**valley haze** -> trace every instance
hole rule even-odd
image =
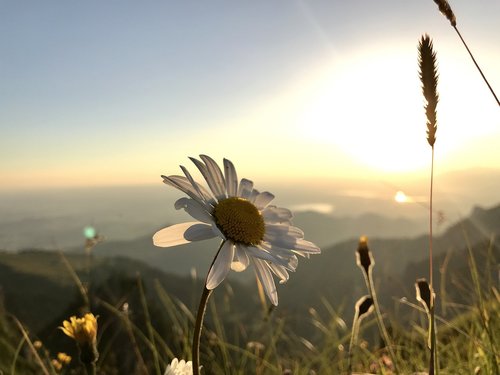
[[[185,221],[189,216],[182,211],[176,211],[172,205],[183,194],[163,184],[158,177],[158,183],[153,185],[91,187],[4,191],[0,192],[0,250],[15,251],[30,248],[42,249],[69,248],[84,246],[83,227],[92,226],[108,241],[126,241],[153,234],[157,230],[167,225]],[[415,236],[426,232],[428,223],[427,198],[428,181],[424,177],[417,179],[402,175],[389,181],[377,180],[308,180],[255,181],[257,189],[270,191],[277,196],[273,204],[289,208],[294,212],[296,225],[304,229],[306,238],[316,242],[321,246],[328,246],[346,239],[364,235],[393,238]],[[436,230],[442,230],[452,223],[468,215],[475,206],[488,207],[500,202],[497,188],[500,184],[500,170],[478,169],[446,173],[436,176],[435,211],[442,213],[444,220]],[[400,189],[409,196],[410,201],[402,204],[395,201],[394,196]]]

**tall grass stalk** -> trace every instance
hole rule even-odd
[[[464,39],[458,29],[456,21],[456,17],[449,4],[447,0],[433,0],[438,6],[441,13],[447,18],[451,25],[454,29],[462,42],[470,56],[472,60],[482,77],[496,101],[500,107],[500,102],[493,89],[486,78],[478,64]]]
[[[184,333],[181,338],[181,352],[176,355],[167,347],[168,355],[172,358],[177,357],[181,354],[181,358],[187,358],[191,351],[191,344],[190,340],[192,328],[194,324],[195,319],[191,312],[183,303],[176,299],[174,299],[167,293],[158,280],[155,280],[155,288],[160,301],[170,320],[175,330],[176,328],[180,334]]]
[[[352,329],[348,355],[348,370],[349,374],[352,374],[352,365],[353,351],[355,346],[357,346],[360,325],[363,318],[369,314],[373,309],[373,300],[368,296],[362,296],[357,302],[355,306],[355,313],[354,315]]]
[[[16,366],[21,350],[24,345],[26,341],[26,337],[22,337],[14,353],[13,361],[12,362],[10,375],[15,375],[16,371]]]
[[[224,328],[220,319],[214,319],[213,321],[215,332],[217,336],[217,344],[219,348],[222,355],[222,359],[225,367],[228,369],[234,366],[233,365],[227,347],[226,342],[223,338],[227,337],[226,336]],[[218,316],[217,307],[214,301],[215,300],[211,300],[210,307],[212,316],[216,317]]]
[[[88,291],[87,289],[79,277],[74,269],[65,256],[63,252],[64,251],[59,250],[58,252],[61,259],[64,265],[65,266],[78,289],[83,299],[84,304],[85,308],[85,311],[90,311],[90,300],[88,295]]]
[[[270,318],[270,313],[275,305],[271,305],[268,313],[264,319],[263,323],[265,328],[269,335],[269,344],[267,349],[263,357],[264,362],[269,360],[273,354],[274,356],[274,362],[280,371],[282,371],[282,362],[277,349],[277,342],[282,335],[284,326],[284,320],[280,320],[277,322],[272,322]]]
[[[375,262],[372,254],[368,247],[367,238],[363,235],[359,241],[357,252],[356,251],[357,264],[363,272],[366,285],[374,306],[378,327],[394,366],[395,374],[400,374],[397,363],[397,359],[394,351],[393,346],[384,323],[382,314],[379,305],[376,290],[374,286],[372,273]]]
[[[128,333],[132,343],[140,367],[143,374],[148,374],[148,370],[141,353],[140,354],[139,345],[135,337],[135,334],[140,339],[142,343],[146,345],[149,350],[153,351],[153,344],[145,334],[129,319],[128,315],[123,314],[119,309],[107,302],[103,300],[98,300],[99,304],[109,311],[121,320],[122,320]]]
[[[44,375],[50,375],[48,370],[47,368],[40,357],[31,340],[26,330],[18,319],[14,317],[12,317],[15,323],[18,327],[23,337],[34,357],[39,365],[41,370]]]
[[[432,41],[428,35],[423,35],[419,43],[419,67],[420,79],[422,83],[422,91],[426,102],[424,106],[426,114],[427,120],[426,124],[427,128],[427,140],[431,148],[431,161],[429,203],[429,277],[431,294],[429,310],[430,314],[430,327],[431,343],[430,354],[429,375],[433,375],[438,373],[437,363],[436,336],[435,330],[434,309],[435,302],[433,283],[433,195],[434,173],[434,145],[436,140],[437,122],[437,116],[436,109],[439,99],[437,88],[438,77],[437,70],[436,55],[433,49]]]
[[[155,344],[155,340],[154,329],[151,320],[147,303],[141,278],[138,275],[137,282],[142,306],[145,316],[146,326],[148,331],[149,339],[152,345],[151,347],[152,349],[153,358],[155,370],[157,375],[162,375],[161,373],[159,361],[158,352]]]
[[[477,309],[483,328],[487,335],[491,353],[491,357],[489,361],[492,365],[492,373],[499,374],[499,368],[498,361],[500,357],[497,352],[497,348],[495,340],[495,335],[492,331],[489,323],[490,319],[483,297],[479,275],[476,262],[468,236],[464,228],[464,234],[466,241],[466,246],[469,259],[469,265],[475,292],[478,298],[478,304]],[[489,274],[489,269],[487,271]]]

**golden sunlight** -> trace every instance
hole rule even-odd
[[[304,137],[316,142],[332,144],[356,160],[378,171],[395,172],[414,170],[425,167],[428,163],[429,150],[425,141],[425,121],[419,82],[416,73],[415,54],[397,54],[386,51],[377,58],[360,56],[335,68],[325,75],[315,94],[305,106],[299,125],[299,129]]]
[[[379,46],[377,52],[370,46],[357,56],[320,70],[308,88],[308,99],[304,100],[297,122],[297,131],[305,139],[317,144],[329,145],[376,172],[411,172],[428,168],[430,161],[430,150],[426,140],[425,127],[424,101],[417,72],[417,49],[385,50]],[[486,107],[480,103],[487,102],[489,93],[480,85],[475,76],[465,79],[463,73],[469,61],[457,63],[455,56],[449,57],[445,54],[440,60],[440,79],[438,85],[440,100],[438,111],[437,151],[443,163],[450,167],[460,155],[458,150],[497,132],[500,114],[494,106]],[[482,109],[470,112],[456,108],[469,108],[472,104],[469,92],[477,92],[484,96],[480,101],[477,94],[473,99],[474,106]],[[479,163],[483,165],[486,161],[476,153],[468,154],[468,164]],[[461,88],[468,89],[457,90],[453,80],[457,77],[462,77]],[[474,133],[469,127],[474,123]]]
[[[395,194],[394,199],[397,203],[405,203],[409,202],[409,199],[407,195],[402,191],[399,191]]]

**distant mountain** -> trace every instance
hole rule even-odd
[[[355,300],[366,293],[362,274],[355,262],[355,253],[359,237],[357,233],[348,240],[322,249],[322,254],[305,259],[300,259],[298,268],[286,285],[278,285],[280,303],[279,310],[284,314],[303,317],[309,307],[315,307],[319,312],[323,310],[322,298],[337,307],[342,306],[351,311]],[[380,300],[389,310],[394,308],[393,297],[406,297],[414,301],[414,283],[417,278],[424,277],[428,279],[428,256],[429,240],[427,234],[414,237],[385,238],[369,236],[369,245],[375,259],[374,279],[380,291]],[[491,248],[494,258],[499,259],[500,217],[500,205],[487,209],[475,208],[469,217],[454,224],[440,234],[435,236],[433,244],[436,265],[434,269],[435,285],[439,285],[440,279],[439,271],[447,253],[454,254],[449,271],[450,278],[456,272],[463,276],[453,276],[469,280],[468,261],[464,251],[469,242],[480,259],[486,259],[485,250]],[[202,278],[205,274],[217,247],[217,241],[208,241],[166,249],[157,248],[152,245],[150,236],[133,242],[113,243],[102,243],[95,248],[95,254],[102,256],[112,256],[116,254],[137,257],[166,271],[181,274],[186,274],[195,267]],[[313,218],[325,219],[318,213],[299,214],[295,221],[304,220],[302,227],[313,235],[305,237],[315,240],[321,239],[320,234],[330,228],[321,226],[327,221],[314,222]],[[253,272],[247,271],[241,274],[229,273],[232,280],[249,282],[253,285]],[[487,243],[490,237],[495,236],[497,238],[491,247]],[[463,296],[450,294],[450,298]],[[335,228],[329,231],[334,237]]]
[[[453,301],[465,303],[472,293],[471,287],[472,283],[468,254],[465,250],[469,245],[475,257],[481,277],[485,281],[489,279],[495,282],[500,252],[500,205],[489,209],[475,208],[470,217],[453,225],[440,235],[435,237],[433,242],[434,260],[434,283],[436,288],[447,287],[447,298]],[[323,249],[321,255],[300,262],[296,272],[290,279],[286,286],[280,290],[280,298],[286,302],[286,307],[296,312],[302,310],[303,306],[312,306],[322,311],[322,297],[334,306],[347,306],[348,311],[352,311],[354,303],[358,298],[367,293],[362,273],[356,264],[355,257],[358,242],[357,238]],[[395,308],[394,297],[415,300],[414,284],[417,278],[429,278],[429,239],[427,235],[412,238],[384,239],[374,237],[369,239],[369,246],[375,259],[374,279],[379,291],[379,298],[385,307],[391,310]],[[445,270],[446,282],[441,284],[441,270]]]
[[[379,238],[404,237],[410,237],[421,233],[425,230],[423,226],[405,218],[393,219],[374,214],[367,214],[356,217],[339,217],[313,212],[298,212],[294,218],[294,224],[304,230],[307,239],[312,241],[323,247],[344,241],[350,238],[356,238],[362,234]],[[193,269],[204,275],[218,247],[218,240],[204,241],[166,249],[155,247],[152,243],[152,234],[147,236],[125,241],[104,241],[96,246],[94,252],[95,256],[122,256],[143,261],[166,272],[181,275],[189,275]],[[76,248],[72,251],[82,251],[82,248]]]
[[[357,216],[336,216],[323,214],[316,212],[311,211],[297,213],[294,217],[294,224],[305,231],[306,238],[316,243],[321,247],[328,246],[362,235],[373,236],[379,238],[403,238],[416,236],[425,232],[426,228],[426,222],[416,221],[403,217],[390,218],[379,214],[371,213],[367,213]]]
[[[408,263],[418,261],[427,256],[428,242],[427,235],[417,235],[426,232],[421,226],[405,218],[393,219],[373,214],[368,214],[357,217],[349,217],[339,218],[315,212],[301,212],[295,216],[294,223],[304,230],[307,239],[317,243],[324,249],[324,253],[328,252],[332,244],[339,243],[340,247],[344,246],[343,242],[352,239],[348,243],[355,244],[360,235],[367,235],[384,261],[384,267],[396,267],[393,269],[404,269]],[[218,246],[218,240],[205,241],[169,248],[159,248],[152,245],[152,234],[147,236],[127,241],[106,241],[97,245],[94,250],[94,255],[103,257],[122,256],[139,260],[166,272],[181,275],[188,275],[194,270],[204,276]],[[464,229],[467,233],[470,243],[475,243],[480,239],[500,231],[500,205],[489,209],[475,208],[470,217],[454,224],[435,238],[436,254],[446,251],[449,247],[462,248],[465,242]],[[406,250],[400,249],[401,239],[407,240],[404,246]],[[82,251],[82,248],[75,248],[74,251]],[[394,262],[389,260],[394,256]]]
[[[66,253],[67,258],[83,282],[91,281],[91,293],[100,299],[94,301],[96,310],[105,315],[106,311],[97,301],[104,300],[118,308],[126,301],[138,315],[142,309],[137,288],[137,275],[143,278],[149,305],[161,324],[162,309],[156,290],[156,282],[194,311],[198,300],[206,270],[215,251],[216,243],[207,243],[168,249],[154,248],[149,237],[131,241],[103,243],[95,247],[89,274],[88,260],[83,253]],[[74,280],[58,253],[45,251],[27,251],[19,253],[0,252],[0,295],[6,308],[36,332],[51,337],[58,337],[56,328],[62,320],[83,305]],[[299,266],[286,285],[278,285],[279,305],[276,314],[286,317],[288,322],[300,333],[308,336],[312,333],[307,318],[311,306],[324,315],[328,313],[324,305],[325,301],[337,310],[343,310],[342,317],[348,322],[352,314],[354,301],[366,293],[362,273],[354,262],[358,239],[354,238],[323,249],[323,254],[299,260]],[[475,208],[470,217],[455,224],[434,239],[435,284],[438,294],[438,311],[442,311],[441,298],[444,292],[447,301],[473,304],[472,282],[468,256],[465,250],[469,241],[484,286],[495,282],[500,252],[500,205],[489,209]],[[369,238],[369,246],[375,258],[374,279],[384,311],[400,312],[402,319],[412,312],[409,308],[394,302],[393,298],[405,298],[415,301],[414,283],[417,278],[428,277],[428,237],[424,235],[412,238],[387,239],[374,237]],[[249,270],[242,274],[234,273],[216,290],[215,297],[221,301],[231,294],[230,306],[234,309],[227,319],[251,321],[259,306],[253,272]],[[158,267],[154,267],[141,261],[116,256],[116,254],[139,257]],[[201,273],[196,280],[187,275],[193,266]],[[160,268],[173,270],[186,276],[163,273]],[[445,278],[441,279],[440,269],[445,270]],[[251,280],[246,286],[239,282]]]

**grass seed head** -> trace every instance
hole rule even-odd
[[[417,280],[415,284],[416,292],[416,298],[424,307],[428,314],[431,310],[433,299],[433,292],[431,288],[426,279],[421,278]]]
[[[427,119],[427,139],[429,144],[433,147],[436,139],[437,123],[437,118],[436,109],[439,99],[437,91],[438,74],[437,71],[436,54],[434,50],[432,41],[428,35],[423,35],[419,43],[419,74],[422,85],[422,90],[426,103],[424,107]]]
[[[447,0],[435,0],[433,1],[437,4],[440,11],[449,21],[452,26],[455,27],[456,25],[456,18]]]
[[[374,309],[373,300],[370,296],[366,295],[362,297],[356,302],[355,309],[357,313],[358,319],[362,319],[369,315]]]
[[[358,247],[356,253],[356,261],[358,266],[364,271],[367,276],[369,276],[371,268],[374,266],[375,262],[368,245],[367,237],[361,236],[359,242]]]

